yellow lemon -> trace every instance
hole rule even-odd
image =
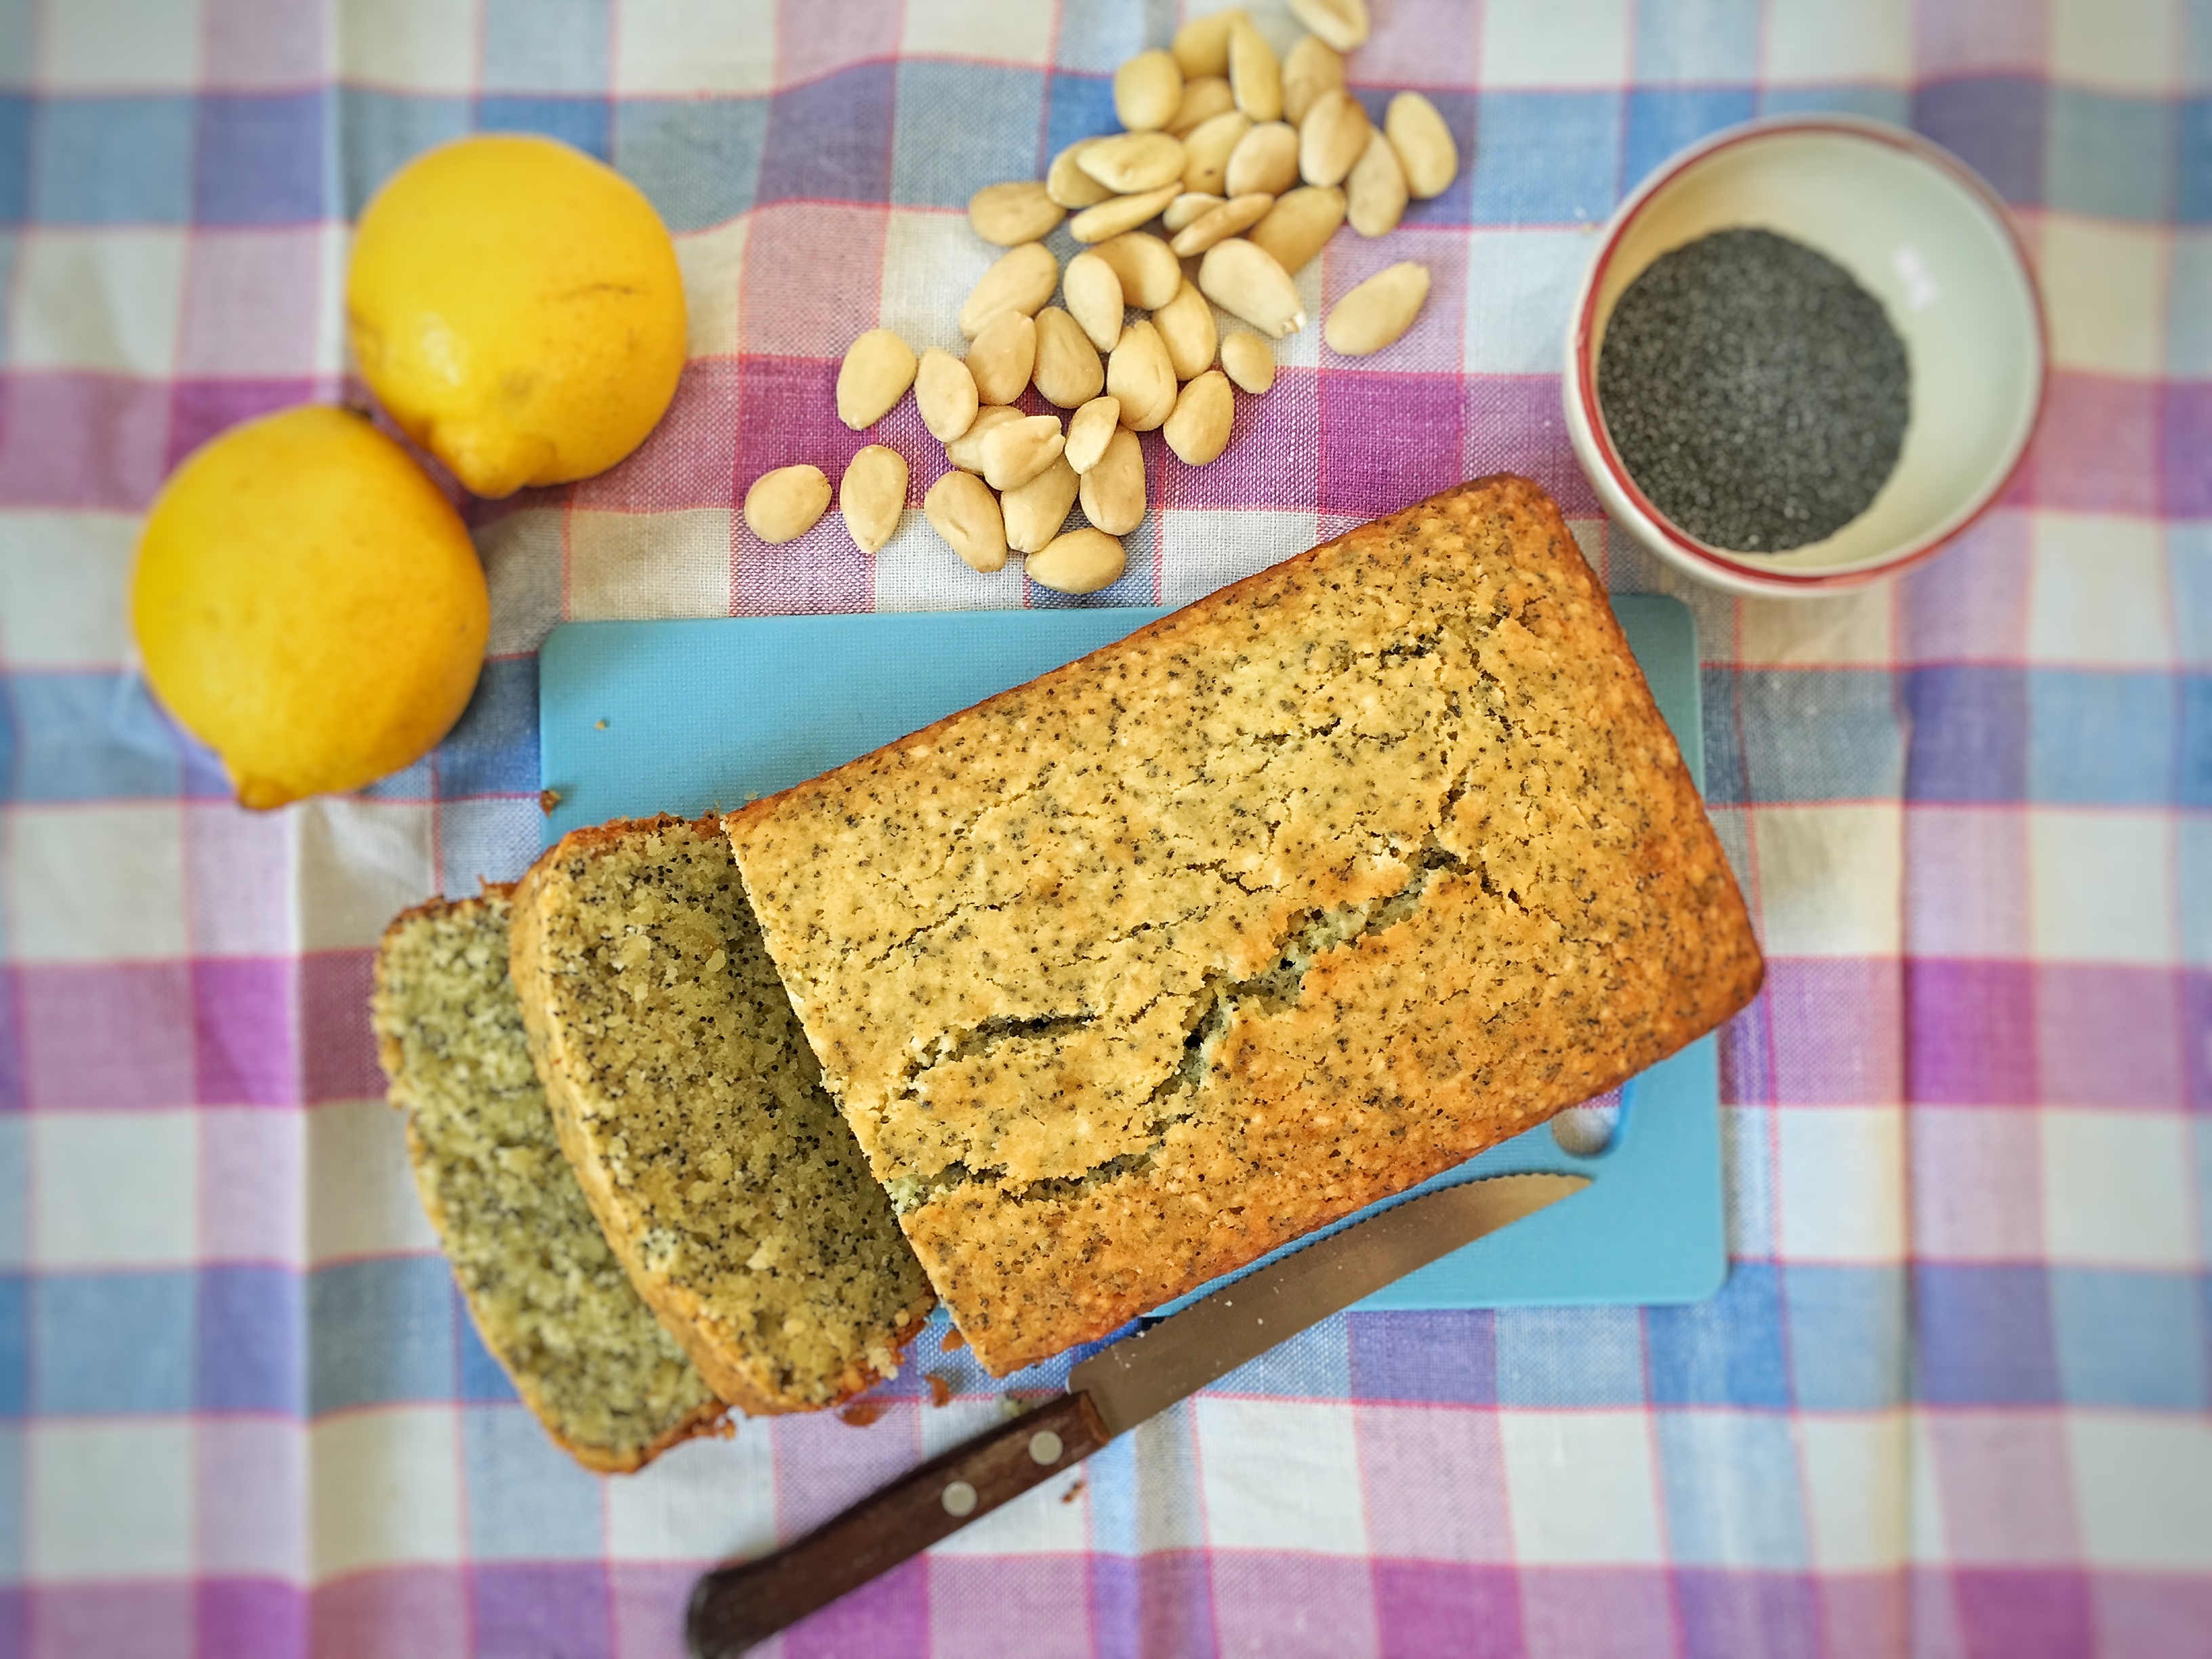
[[[672,400],[685,357],[686,318],[679,268],[669,233],[641,192],[611,168],[556,140],[525,135],[487,135],[459,140],[416,159],[386,182],[362,215],[349,274],[347,301],[352,349],[367,381],[404,430],[446,464],[470,490],[487,497],[591,476],[615,465],[642,442]]]
[[[222,756],[244,805],[270,809],[308,794],[356,789],[415,760],[437,743],[461,714],[477,680],[489,631],[489,598],[483,573],[462,520],[419,466],[395,441],[350,411],[313,406],[283,410],[228,430],[193,453],[161,489],[142,533],[131,592],[131,617],[149,684],[179,721]]]

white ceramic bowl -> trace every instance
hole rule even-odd
[[[1580,462],[1613,519],[1659,557],[1703,580],[1745,594],[1816,594],[1889,575],[1937,551],[1998,497],[2023,457],[2042,404],[2045,356],[2043,313],[2030,269],[1997,198],[1986,184],[1948,152],[1898,128],[1844,116],[1771,118],[1724,131],[1669,159],[1622,204],[1607,225],[1570,313],[1564,395],[1568,428]],[[1838,262],[1881,302],[1905,343],[1911,372],[1910,417],[1896,470],[1868,509],[1828,538],[1779,554],[1744,555],[1703,544],[1668,522],[1632,480],[1605,431],[1596,395],[1596,367],[1607,324],[1620,293],[1659,256],[1718,229],[1763,227],[1807,244]]]

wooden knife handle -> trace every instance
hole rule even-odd
[[[946,1451],[849,1508],[809,1534],[758,1560],[722,1565],[702,1577],[691,1597],[687,1626],[689,1648],[696,1659],[735,1659],[738,1655],[1093,1454],[1111,1437],[1086,1394],[1066,1394]]]

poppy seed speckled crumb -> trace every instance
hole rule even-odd
[[[508,890],[496,887],[478,899],[425,904],[395,919],[379,945],[371,1013],[392,1103],[404,1111],[416,1184],[483,1340],[549,1432],[585,1465],[605,1472],[633,1471],[672,1443],[714,1429],[726,1408],[635,1289],[608,1245],[558,1145],[547,1100],[526,1053],[520,1004],[507,972]]]
[[[718,1394],[751,1414],[823,1409],[896,1372],[899,1348],[916,1334],[934,1298],[882,1192],[819,1082],[819,1071],[765,952],[725,841],[714,821],[617,821],[569,835],[533,866],[516,890],[510,959],[526,1029],[564,1150],[616,1255]]]

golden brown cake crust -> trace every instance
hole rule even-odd
[[[933,1300],[894,1231],[883,1229],[913,1280],[896,1324],[867,1333],[872,1350],[884,1356],[881,1364],[858,1355],[828,1372],[781,1377],[765,1350],[775,1344],[735,1325],[700,1283],[657,1261],[654,1235],[682,1223],[665,1201],[670,1185],[618,1179],[623,1112],[641,1109],[651,1090],[641,1088],[617,1101],[607,1091],[626,1090],[629,1080],[594,1076],[586,1032],[562,981],[586,964],[562,962],[551,941],[564,908],[573,908],[576,872],[590,860],[665,830],[719,838],[716,819],[685,820],[662,814],[647,820],[620,820],[571,832],[533,865],[515,890],[510,960],[533,1060],[547,1092],[560,1142],[612,1248],[635,1285],[718,1395],[750,1416],[823,1409],[866,1389],[895,1368],[888,1357],[918,1329]],[[719,1271],[738,1271],[756,1246],[729,1240],[702,1252],[696,1237],[690,1245],[692,1258],[713,1257]],[[834,1264],[857,1279],[869,1270],[860,1263],[865,1239],[853,1238],[848,1259]],[[742,1164],[713,1185],[744,1182]],[[762,1197],[770,1209],[784,1201],[772,1190]],[[826,1125],[842,1134],[833,1116]]]
[[[1743,902],[1672,738],[1556,505],[1533,483],[1500,476],[1444,493],[1232,586],[1083,659],[724,820],[768,945],[836,1095],[939,1291],[984,1364],[999,1374],[1087,1340],[1272,1248],[1454,1164],[1649,1066],[1726,1019],[1755,994],[1763,969]]]

